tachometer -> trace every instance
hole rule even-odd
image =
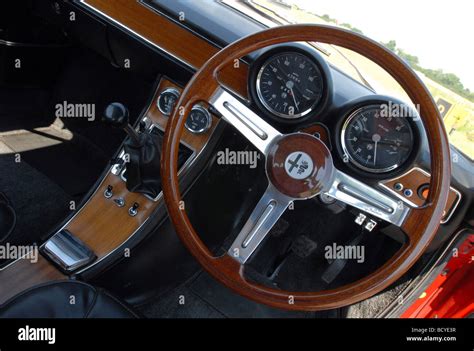
[[[322,74],[315,62],[306,55],[296,52],[284,52],[271,57],[263,64],[258,73],[256,83],[256,89],[259,101],[269,112],[279,117],[290,119],[296,119],[304,116],[312,112],[322,99],[324,86]]]
[[[352,164],[359,168],[369,172],[378,173],[386,172],[394,170],[402,165],[408,159],[412,152],[414,143],[414,134],[410,123],[407,117],[393,117],[384,115],[381,105],[370,105],[361,108],[352,113],[346,120],[342,128],[341,137],[341,142],[344,154]]]

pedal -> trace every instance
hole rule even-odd
[[[364,227],[364,229],[370,232],[372,232],[375,228],[377,226],[378,222],[373,219],[362,213],[359,213],[356,218],[355,221],[355,223],[359,225]]]
[[[344,269],[348,261],[347,259],[328,259],[329,267],[322,273],[321,279],[328,284],[332,283],[341,273]],[[364,235],[364,231],[361,231],[361,233],[343,246],[355,246],[359,245],[362,240]]]
[[[270,279],[274,279],[289,257],[290,257],[294,254],[299,257],[302,258],[308,257],[317,247],[317,243],[313,241],[304,235],[301,235],[288,245],[287,245],[283,252],[275,259],[272,265],[267,272],[267,277]]]
[[[291,251],[299,257],[301,258],[305,258],[312,254],[316,249],[318,244],[306,236],[304,235],[299,235],[293,242],[291,246]]]

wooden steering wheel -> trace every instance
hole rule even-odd
[[[273,28],[246,37],[224,48],[209,60],[194,76],[186,87],[166,128],[161,165],[161,173],[164,196],[171,220],[180,238],[204,269],[216,279],[239,294],[258,302],[282,309],[312,311],[335,308],[355,303],[378,293],[402,276],[416,261],[424,251],[435,235],[443,214],[450,185],[450,161],[449,144],[441,118],[430,94],[414,72],[400,59],[377,43],[353,32],[322,25],[293,25]],[[370,59],[386,70],[405,90],[413,102],[420,106],[421,119],[427,134],[431,158],[431,179],[428,199],[422,208],[410,208],[399,204],[390,197],[340,171],[335,168],[329,151],[319,139],[305,133],[282,134],[256,114],[220,85],[218,75],[221,69],[252,52],[272,45],[296,41],[319,42],[337,45],[354,51]],[[390,260],[374,272],[355,282],[330,290],[310,292],[285,291],[261,285],[248,280],[244,275],[244,265],[291,202],[311,198],[324,191],[339,200],[370,213],[401,228],[407,237],[405,244]],[[252,143],[266,158],[266,172],[269,182],[269,186],[227,253],[220,257],[214,257],[192,226],[185,211],[180,208],[181,199],[177,171],[177,164],[180,139],[186,119],[193,105],[203,101],[208,102],[221,114],[223,119],[232,125]],[[290,155],[295,152],[303,153],[309,160],[310,168],[304,179],[299,179],[286,172],[284,164]],[[358,196],[361,189],[365,197]]]

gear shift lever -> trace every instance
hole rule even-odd
[[[112,126],[118,128],[123,129],[128,135],[132,141],[135,146],[140,146],[141,144],[140,138],[138,134],[135,130],[129,123],[129,112],[127,108],[123,104],[115,102],[108,105],[106,109],[103,117],[103,121]]]
[[[161,148],[162,140],[160,135],[147,131],[139,133],[129,124],[129,113],[127,108],[121,103],[114,102],[109,105],[104,112],[103,121],[114,127],[123,129],[129,136],[124,143],[124,150],[126,155],[128,155],[128,161],[126,165],[126,173],[125,171],[127,189],[131,192],[146,194],[152,198],[155,198],[161,190],[160,166]]]

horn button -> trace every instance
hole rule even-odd
[[[305,199],[313,197],[322,192],[329,190],[333,180],[334,168],[332,158],[330,152],[324,143],[315,137],[308,134],[300,133],[296,133],[287,135],[277,140],[269,149],[266,168],[268,178],[278,191],[286,195],[295,199]]]

